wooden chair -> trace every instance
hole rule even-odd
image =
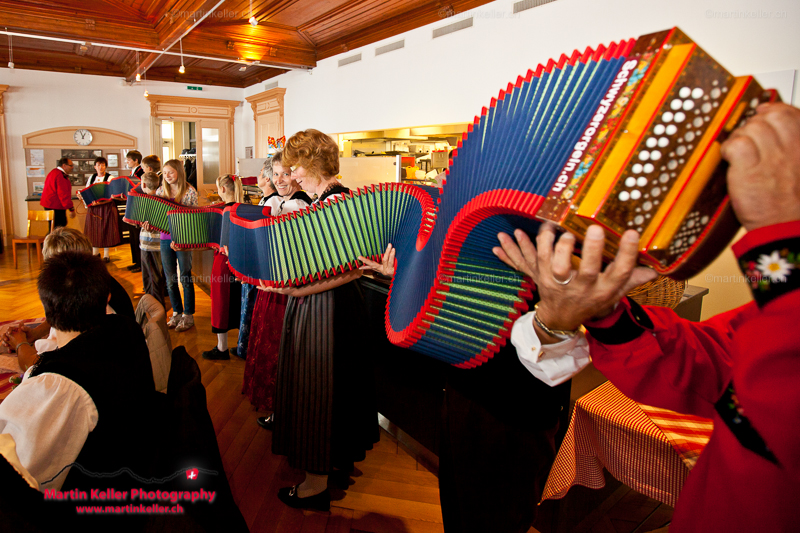
[[[46,236],[31,235],[31,222],[49,222],[49,228],[48,233],[53,231],[54,217],[54,211],[50,210],[43,211],[41,210],[29,210],[27,218],[27,234],[26,238],[12,239],[12,249],[15,268],[18,268],[17,253],[16,245],[22,243],[26,245],[26,250],[28,254],[29,265],[31,258],[29,245],[34,244],[36,248],[38,264],[40,268],[43,259],[42,252],[42,245]]]

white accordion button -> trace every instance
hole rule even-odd
[[[691,94],[692,98],[698,99],[702,97],[704,94],[704,92],[702,88],[696,88],[692,90]]]
[[[679,92],[679,96],[684,99],[689,97],[692,93],[692,90],[688,87],[682,87]]]

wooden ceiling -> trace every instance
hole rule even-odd
[[[138,72],[146,74],[146,79],[195,84],[246,87],[285,72],[285,68],[313,68],[319,60],[367,45],[485,4],[491,0],[255,0],[251,1],[229,0],[34,0],[18,1],[0,0],[0,31],[11,31],[15,68],[123,77],[131,83]],[[0,33],[0,67],[6,68],[9,61],[9,36]],[[179,53],[182,38],[184,74],[177,72],[182,58],[160,52]],[[15,34],[33,35],[64,40],[44,40]],[[248,23],[251,14],[258,22],[257,27]]]

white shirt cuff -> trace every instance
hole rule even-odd
[[[517,355],[522,363],[536,378],[552,387],[560,384],[570,379],[588,365],[591,361],[587,342],[582,332],[574,337],[558,343],[543,346],[534,329],[533,320],[534,310],[518,318],[512,327],[511,340],[517,351]]]

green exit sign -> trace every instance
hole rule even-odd
[[[204,89],[200,86],[187,86],[187,90],[201,91]]]

